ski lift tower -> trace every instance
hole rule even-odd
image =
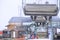
[[[45,23],[48,25],[48,23],[51,23],[51,20],[52,16],[56,16],[58,13],[58,0],[23,0],[22,2],[23,6],[24,14],[27,15],[31,16],[33,22],[34,21],[35,21],[37,16],[41,16],[45,17],[46,21]],[[53,29],[51,27],[51,32],[50,39],[53,40]],[[52,27],[52,23],[50,26]],[[48,27],[48,26],[47,25],[47,27]]]

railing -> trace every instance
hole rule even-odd
[[[58,0],[22,0],[22,7],[23,7],[27,4],[47,4],[45,3],[52,4],[56,4],[58,7]]]

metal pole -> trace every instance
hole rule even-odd
[[[53,30],[52,23],[50,23],[51,27],[50,30],[50,34],[49,39],[52,40],[53,40]]]
[[[49,20],[49,16],[47,16],[47,25],[46,23],[47,29],[47,38],[48,36],[48,26]]]

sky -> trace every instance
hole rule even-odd
[[[6,27],[5,26],[8,25],[8,22],[12,17],[19,17],[20,16],[20,17],[23,17],[24,16],[25,17],[24,13],[23,13],[23,10],[22,10],[22,0],[0,0],[0,30],[6,29]],[[39,2],[39,0],[38,0],[38,2],[36,2],[36,0],[34,0],[34,2],[30,0],[28,1],[28,0],[26,1],[27,4],[29,2],[30,3],[31,2],[32,3],[36,2],[38,4],[38,3],[42,3],[43,4],[45,3],[45,1],[49,1],[50,4],[53,3],[54,4],[54,3],[58,3],[55,0],[45,0],[43,1],[43,0],[40,0],[40,2]],[[59,17],[60,15],[59,13],[57,17]],[[29,1],[30,1],[30,2]],[[24,3],[23,4],[24,4]]]

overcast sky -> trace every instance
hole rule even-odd
[[[22,9],[22,0],[0,0],[0,30],[6,29],[5,28],[5,26],[8,25],[8,21],[12,18],[10,17],[14,17],[21,16],[19,17],[24,16]],[[46,1],[49,1],[50,5],[52,2],[53,4],[58,2],[54,0],[48,0]],[[40,0],[40,2],[39,1],[39,0],[38,1],[38,2],[35,1],[36,3],[42,3],[44,4],[46,0],[44,0],[42,0],[44,1]],[[32,0],[28,0],[32,3],[34,2]],[[60,14],[58,15],[59,17],[60,15]],[[27,2],[28,4],[28,1]]]

